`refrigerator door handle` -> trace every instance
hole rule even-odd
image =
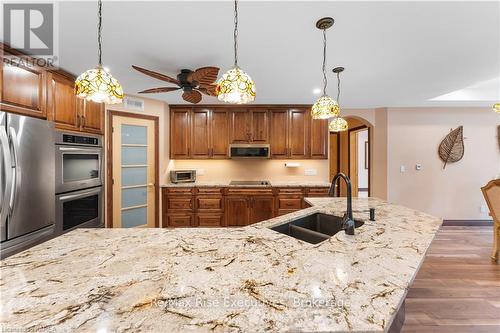
[[[1,194],[0,221],[1,224],[5,222],[9,212],[9,208],[12,188],[12,164],[8,137],[6,131],[4,127],[0,127],[0,143],[2,147],[3,154],[2,159],[5,166],[5,177],[4,186],[5,188],[1,189],[2,193]]]
[[[12,168],[13,172],[12,180],[13,180],[11,188],[12,188],[12,191],[10,199],[10,207],[9,216],[11,216],[14,209],[16,203],[17,195],[20,185],[21,168],[18,162],[18,145],[17,134],[14,128],[10,127],[9,130],[10,135],[10,139],[13,155],[14,161],[14,168]]]

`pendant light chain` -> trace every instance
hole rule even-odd
[[[98,63],[99,67],[102,67],[102,0],[98,0]]]
[[[323,95],[327,95],[326,93],[327,87],[328,81],[327,83],[326,68],[326,53],[327,49],[326,42],[326,29],[323,29],[323,62],[322,66],[323,76],[323,81],[324,85],[323,90]]]
[[[238,44],[237,40],[238,36],[238,5],[237,0],[235,0],[234,3],[234,32],[233,36],[234,44],[234,67],[238,67],[238,57],[237,53],[238,49]]]

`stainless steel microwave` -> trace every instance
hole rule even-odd
[[[270,144],[231,144],[229,148],[229,154],[231,158],[258,158],[265,159],[270,158]]]
[[[170,171],[170,179],[172,183],[184,183],[195,182],[196,180],[196,170],[174,170]]]

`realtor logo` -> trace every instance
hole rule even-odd
[[[3,5],[3,21],[4,41],[13,48],[25,53],[37,56],[50,56],[54,55],[54,11],[53,4],[27,3],[12,3]]]

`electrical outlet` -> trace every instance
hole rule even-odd
[[[307,176],[313,176],[317,175],[317,169],[311,168],[307,168],[304,170],[304,174]]]
[[[403,165],[401,165],[400,168],[400,172],[402,173],[406,172],[406,167]]]
[[[205,170],[203,169],[197,169],[196,171],[197,175],[198,175],[200,176],[205,174]]]

